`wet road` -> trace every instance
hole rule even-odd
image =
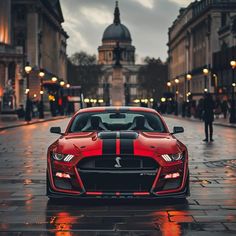
[[[120,235],[124,236],[129,235],[162,235],[166,236],[191,235],[236,235],[236,129],[220,127],[214,127],[215,135],[215,143],[203,144],[203,126],[200,122],[175,120],[167,117],[167,122],[170,128],[174,125],[183,125],[186,133],[177,135],[189,148],[190,160],[191,188],[191,197],[186,201],[120,201],[72,201],[56,203],[50,203],[45,195],[45,187],[46,151],[47,147],[57,136],[48,132],[50,126],[66,126],[68,119],[11,129],[0,132],[0,235],[54,235],[59,236],[80,235]]]

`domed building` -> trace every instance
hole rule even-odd
[[[102,44],[103,45],[98,48],[99,54],[99,64],[102,64],[109,65],[114,63],[114,57],[113,52],[116,45],[118,41],[122,51],[121,59],[121,64],[125,64],[132,65],[135,63],[135,48],[132,44],[132,40],[131,35],[129,30],[125,25],[121,24],[119,7],[118,6],[118,2],[116,2],[116,5],[114,15],[114,19],[113,24],[109,25],[105,30],[103,34],[102,40]]]
[[[98,93],[99,97],[103,97],[104,100],[107,105],[131,105],[136,97],[137,99],[137,74],[140,67],[139,65],[135,65],[135,48],[132,44],[132,39],[131,34],[129,30],[125,25],[121,23],[119,6],[117,1],[116,3],[114,14],[114,18],[113,23],[106,28],[103,34],[102,41],[102,45],[98,47],[98,63],[102,65],[103,75],[100,79],[100,84]],[[119,73],[120,79],[119,84],[120,88],[118,90],[114,90],[114,80],[119,81],[113,76],[117,74],[117,70],[114,66],[117,60],[115,51],[119,46],[120,56],[119,60],[120,66]],[[119,91],[120,101],[115,103],[112,96]]]

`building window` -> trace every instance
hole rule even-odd
[[[16,19],[19,21],[24,21],[26,18],[26,14],[24,8],[18,8],[16,14]]]
[[[221,27],[225,26],[227,23],[227,13],[226,12],[222,12],[221,15]]]
[[[130,88],[130,94],[133,96],[137,95],[137,89],[135,88]]]
[[[25,37],[24,33],[21,32],[16,35],[15,44],[18,46],[23,46],[24,48],[25,44]]]

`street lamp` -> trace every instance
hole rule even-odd
[[[176,102],[178,98],[178,92],[179,94],[178,89],[179,79],[175,79],[176,89],[176,93],[175,91],[176,95]]]
[[[29,96],[29,90],[30,92],[29,85],[29,80],[30,72],[32,71],[32,67],[30,66],[29,62],[27,62],[24,69],[26,73],[26,79],[27,79],[26,83],[27,81],[26,88],[27,86],[26,91],[27,98],[26,101],[25,116],[25,121],[29,122],[30,120],[31,122],[31,104]]]
[[[179,81],[180,83],[179,79],[176,78],[175,81],[176,86],[175,93],[175,97],[176,101],[175,106],[175,115],[178,115],[178,93],[179,95],[178,87]]]
[[[188,89],[187,93],[185,90],[185,93],[187,97],[187,101],[189,101],[188,97],[191,95],[190,88],[190,82],[192,79],[192,75],[191,74],[187,74],[186,76],[187,82],[187,91]]]
[[[235,60],[231,60],[233,61],[230,61],[230,64],[232,68],[232,81],[231,88],[232,86],[231,91],[231,108],[230,123],[236,123],[235,110],[235,104],[234,93],[234,89],[236,85],[236,83],[234,81],[234,70],[236,67],[236,62]]]
[[[43,69],[40,69],[38,76],[39,76],[40,80],[40,95],[41,97],[39,107],[39,118],[42,119],[44,118],[44,108],[43,93],[44,95],[43,86],[43,79],[45,75],[45,73]]]
[[[59,95],[60,96],[58,102],[58,103],[60,110],[60,114],[63,115],[64,115],[64,91],[63,87],[65,86],[65,82],[62,80],[58,83],[60,84]]]
[[[207,85],[207,77],[209,72],[210,71],[206,68],[203,69],[204,79],[204,91],[205,93],[208,92]]]
[[[57,82],[58,78],[57,80],[57,77],[54,76],[50,79],[54,82]]]
[[[62,81],[60,81],[60,85],[62,88],[65,84],[65,83],[62,79]]]
[[[168,92],[170,92],[171,82],[169,81],[167,82]]]

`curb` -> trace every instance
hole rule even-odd
[[[27,123],[18,124],[6,126],[4,127],[0,127],[0,132],[4,130],[10,129],[12,128],[16,128],[18,127],[31,125],[39,123],[43,123],[45,122],[58,120],[67,118],[70,116],[61,116],[59,117],[51,118],[39,120],[34,121]]]
[[[204,122],[202,121],[197,119],[191,118],[183,118],[179,116],[170,115],[166,114],[163,114],[164,117],[176,119],[189,121],[196,122]],[[213,122],[213,125],[219,126],[223,127],[232,128],[236,129],[236,125],[227,124],[226,122],[226,124],[217,122]]]

